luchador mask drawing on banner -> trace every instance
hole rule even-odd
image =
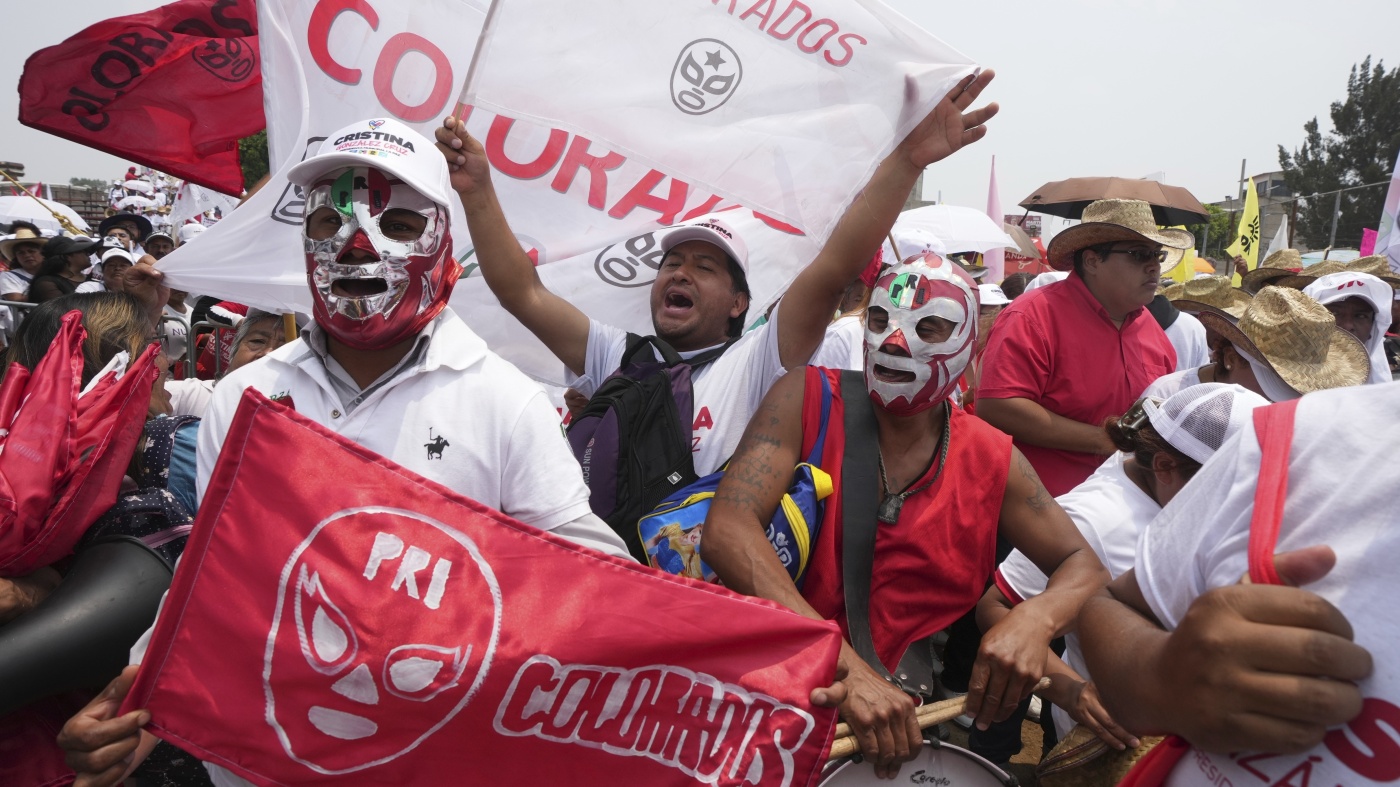
[[[970,360],[975,346],[978,305],[975,286],[970,277],[953,263],[931,252],[910,257],[885,272],[875,284],[868,309],[865,336],[865,380],[874,403],[897,415],[909,415],[932,407],[950,394]]]
[[[444,524],[409,511],[374,507],[343,510],[319,523],[289,557],[281,573],[277,607],[267,639],[263,676],[267,718],[291,758],[323,774],[347,773],[387,762],[408,752],[447,723],[469,703],[489,671],[501,625],[501,594],[493,573],[470,538]]]

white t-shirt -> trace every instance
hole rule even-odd
[[[213,395],[215,381],[195,378],[166,381],[165,388],[170,397],[174,416],[190,415],[203,418]]]
[[[828,368],[860,371],[864,369],[864,314],[853,314],[840,317],[827,327],[823,341],[809,361],[810,365]]]
[[[1143,393],[1143,397],[1151,397],[1164,400],[1186,388],[1196,385],[1200,383],[1200,367],[1191,367],[1162,376],[1148,386]]]
[[[1124,472],[1125,453],[1115,453],[1091,476],[1073,490],[1056,498],[1112,577],[1116,578],[1134,566],[1139,535],[1161,510],[1161,506],[1134,483]],[[998,587],[1016,603],[1045,592],[1049,579],[1025,554],[1016,549],[998,567]],[[1066,634],[1066,646],[1063,660],[1080,675],[1088,678],[1089,674],[1076,633]],[[1076,722],[1067,713],[1056,705],[1053,710],[1056,728],[1062,740]]]
[[[201,502],[243,390],[251,387],[269,396],[288,395],[299,414],[459,493],[535,527],[615,556],[631,559],[619,537],[590,511],[586,486],[545,393],[516,368],[497,356],[448,308],[425,329],[431,337],[421,361],[373,389],[347,414],[320,358],[301,338],[229,374],[218,384],[197,436],[197,493]],[[205,765],[219,787],[243,787],[250,784],[220,766]],[[448,441],[441,460],[428,460],[429,430]],[[132,664],[143,660],[154,625],[132,648]]]
[[[1179,312],[1175,321],[1164,332],[1176,351],[1178,371],[1197,368],[1210,362],[1210,354],[1205,326],[1194,316],[1186,312]]]
[[[1400,774],[1400,622],[1394,610],[1400,579],[1394,568],[1400,548],[1393,466],[1395,446],[1400,444],[1400,382],[1321,391],[1304,396],[1298,406],[1289,463],[1288,487],[1276,554],[1323,543],[1334,549],[1338,562],[1325,578],[1306,587],[1335,605],[1352,622],[1356,643],[1368,649],[1374,660],[1373,675],[1357,684],[1366,699],[1362,714],[1343,730],[1333,730],[1321,745],[1303,754],[1246,758],[1192,751],[1176,767],[1168,782],[1171,787],[1273,784],[1329,786],[1394,785]],[[1179,624],[1193,600],[1210,589],[1235,584],[1248,570],[1247,550],[1261,453],[1252,421],[1198,471],[1190,486],[1167,505],[1141,538],[1135,570],[1142,593],[1155,615],[1169,630]],[[1300,767],[1311,775],[1300,779]]]
[[[718,358],[697,370],[692,377],[694,397],[693,452],[695,471],[700,477],[714,472],[732,455],[751,417],[772,385],[784,372],[779,353],[777,322],[780,310],[775,310],[769,321],[742,336]],[[618,369],[626,346],[626,331],[590,319],[584,374],[600,384]],[[680,353],[684,359],[702,351]]]
[[[17,294],[27,297],[28,290],[33,277],[28,273],[20,269],[13,269],[0,273],[0,296],[13,294]]]

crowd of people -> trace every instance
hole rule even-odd
[[[60,562],[0,581],[0,652],[20,637],[35,652],[80,647],[105,665],[142,662],[160,597],[125,589],[130,562],[154,554],[168,584],[244,389],[288,397],[300,414],[421,475],[531,526],[606,554],[667,569],[637,531],[636,516],[699,477],[722,473],[702,526],[686,531],[685,570],[841,628],[837,683],[812,691],[812,703],[837,708],[876,776],[893,777],[925,741],[914,711],[919,702],[964,695],[970,749],[1002,764],[1022,748],[1021,721],[1034,698],[1044,710],[1046,746],[1095,738],[1109,753],[1143,751],[1137,783],[1244,785],[1266,772],[1283,784],[1295,762],[1330,784],[1384,783],[1400,777],[1399,698],[1385,612],[1398,536],[1387,525],[1386,450],[1400,426],[1391,329],[1400,283],[1382,257],[1304,267],[1296,251],[1279,252],[1243,277],[1209,276],[1169,286],[1164,276],[1193,244],[1189,233],[1158,227],[1146,202],[1103,199],[1048,244],[1049,274],[979,282],[987,273],[930,250],[887,261],[876,255],[921,171],[981,138],[997,107],[972,108],[992,72],[966,79],[883,160],[823,247],[758,326],[748,330],[750,258],[743,238],[718,215],[668,231],[650,299],[654,337],[637,337],[585,314],[543,283],[500,207],[482,144],[449,117],[429,141],[391,118],[374,126],[415,144],[386,151],[347,132],[333,135],[289,175],[306,194],[303,248],[314,312],[289,342],[282,317],[233,304],[203,304],[204,313],[232,315],[230,338],[209,340],[207,372],[154,382],[143,439],[115,504]],[[19,224],[1,244],[3,298],[40,305],[9,324],[8,374],[35,369],[71,311],[87,329],[83,381],[165,339],[158,367],[186,348],[166,327],[197,323],[201,299],[165,287],[156,262],[194,235],[161,233],[139,214],[114,213],[96,238],[51,237]],[[59,716],[58,746],[81,785],[116,784],[132,773],[145,784],[245,783],[144,732],[149,712],[116,713],[137,667],[102,677],[40,668],[59,658],[45,651],[27,673],[0,660],[0,684],[23,685],[0,708],[36,728]],[[685,459],[666,490],[617,501],[596,456],[583,458],[575,431],[611,401],[618,377],[642,379],[643,368],[685,368],[687,407],[711,414],[703,433],[679,414]],[[569,439],[561,438],[558,413],[538,386],[492,351],[446,304],[462,268],[452,254],[452,205],[460,203],[482,275],[499,302],[575,374]],[[768,527],[806,457],[830,480],[798,577],[774,550]],[[109,599],[96,614],[125,623],[114,631],[52,610],[70,585]],[[431,426],[453,449],[422,452]],[[1277,755],[1265,767],[1238,753]],[[35,755],[0,744],[0,758]]]

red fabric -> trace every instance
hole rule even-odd
[[[235,416],[138,677],[123,711],[144,706],[153,714],[149,730],[204,760],[220,764],[259,784],[636,784],[816,784],[834,731],[835,711],[810,706],[809,692],[833,680],[839,643],[835,627],[723,589],[677,578],[597,553],[531,528],[424,479],[249,390]]]
[[[0,394],[0,423],[8,425],[0,460],[0,575],[24,575],[66,556],[96,518],[112,505],[143,426],[155,377],[156,345],[151,345],[118,382],[109,374],[80,399],[84,333],[79,312],[66,314],[60,331],[32,375],[16,374],[24,367],[13,367]],[[18,412],[8,409],[19,398]],[[24,386],[20,395],[11,386]]]
[[[974,607],[995,567],[995,540],[1011,457],[1011,439],[975,417],[952,408],[948,458],[941,477],[930,488],[905,500],[897,527],[878,526],[870,598],[870,621],[876,654],[890,670],[910,644],[941,630]],[[828,374],[833,392],[826,442],[820,466],[831,475],[835,491],[825,502],[823,526],[801,592],[822,617],[837,622],[847,636],[841,556],[842,532],[842,460],[845,448],[844,411],[838,371],[807,366],[803,416],[803,455],[810,451],[818,431],[820,403],[818,375]],[[915,484],[927,482],[927,474]]]
[[[1019,594],[1004,577],[999,568],[994,573],[993,577],[994,583],[998,590],[1014,605],[1022,603],[1024,600]]]
[[[1171,736],[1166,738],[1140,759],[1118,784],[1117,787],[1159,787],[1164,784],[1177,764],[1191,748],[1185,740],[1175,736]]]
[[[66,764],[64,751],[57,746],[56,739],[65,722],[83,708],[92,697],[91,693],[72,692],[41,699],[8,714],[0,715],[0,783],[8,787],[56,787],[73,783],[76,775]]]
[[[1098,425],[1111,416],[1122,415],[1154,380],[1176,369],[1176,353],[1162,329],[1144,308],[1129,315],[1119,330],[1076,273],[1065,280],[1024,294],[1001,312],[982,357],[982,374],[977,394],[978,400],[1020,398],[1031,400],[1052,412],[1081,423]],[[1029,460],[1049,492],[1058,497],[1084,482],[1103,462],[1102,456],[1030,445],[1018,440],[1015,445]]]
[[[237,140],[265,128],[256,27],[257,17],[253,0],[181,0],[154,10],[98,22],[57,45],[37,51],[27,59],[20,83],[20,123],[232,195],[242,192]]]
[[[1261,450],[1261,461],[1250,528],[1248,551],[1250,581],[1260,584],[1280,585],[1285,584],[1277,572],[1273,558],[1279,534],[1288,484],[1288,462],[1292,441],[1294,420],[1300,399],[1255,409],[1253,415],[1256,434]]]

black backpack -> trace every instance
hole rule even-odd
[[[567,430],[568,440],[590,490],[590,508],[622,537],[633,557],[645,564],[648,560],[637,530],[637,521],[673,492],[697,480],[692,455],[693,398],[692,375],[695,370],[719,357],[733,341],[684,361],[663,339],[629,334],[619,368],[603,382]],[[655,353],[647,352],[638,358],[638,352],[655,347]]]

